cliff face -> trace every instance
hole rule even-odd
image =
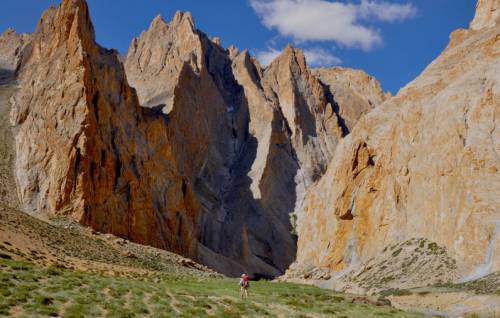
[[[170,250],[198,260],[228,275],[239,275],[244,271],[256,276],[275,276],[284,272],[296,255],[295,216],[290,216],[303,199],[305,190],[324,173],[339,141],[349,132],[344,123],[353,126],[368,106],[363,98],[354,99],[355,91],[347,88],[362,78],[357,75],[342,77],[335,81],[337,91],[318,79],[307,67],[303,52],[289,47],[265,71],[246,51],[240,52],[234,48],[227,50],[196,29],[190,13],[177,13],[170,24],[157,17],[148,30],[133,40],[123,67],[114,51],[104,49],[97,44],[85,0],[64,0],[58,8],[49,9],[42,18],[30,44],[23,49],[19,78],[20,88],[13,101],[11,119],[16,128],[16,176],[21,203],[28,212],[70,216],[99,231],[111,233],[142,243]],[[370,109],[382,101],[383,92],[375,84],[376,95],[381,97],[370,102]]]
[[[172,147],[168,142],[167,117],[154,111],[140,108],[135,91],[128,86],[123,68],[114,52],[98,47],[85,0],[66,0],[57,8],[49,9],[42,18],[33,37],[33,41],[19,79],[21,88],[15,97],[11,114],[12,122],[17,125],[16,148],[16,173],[20,199],[27,211],[71,216],[83,223],[103,232],[110,232],[141,243],[145,243],[191,256],[195,255],[198,207],[191,188],[179,174]]]
[[[10,72],[18,71],[20,88],[13,99],[11,122],[16,125],[15,174],[21,203],[28,212],[70,216],[93,228],[192,257],[228,275],[239,275],[243,270],[257,276],[279,276],[298,255],[289,273],[290,278],[307,270],[332,271],[367,278],[388,257],[404,259],[423,246],[440,255],[425,262],[443,270],[442,277],[452,280],[473,278],[500,269],[500,227],[499,132],[497,128],[500,89],[498,81],[500,51],[497,1],[480,1],[471,29],[455,31],[445,52],[395,97],[386,96],[375,79],[360,71],[345,68],[309,70],[303,52],[290,47],[264,70],[246,51],[225,48],[195,28],[191,14],[179,12],[169,24],[159,17],[131,45],[124,67],[113,52],[97,45],[85,0],[64,0],[59,7],[47,10],[32,37],[7,31],[0,38],[0,66]],[[437,281],[417,269],[427,268],[415,263],[415,271],[419,276],[392,285]]]
[[[3,205],[17,208],[19,203],[17,197],[15,180],[13,170],[13,165],[15,158],[14,146],[12,130],[9,120],[9,113],[11,108],[9,100],[15,92],[15,85],[14,81],[16,71],[22,63],[23,50],[30,42],[32,36],[25,34],[18,34],[14,29],[9,29],[0,35],[0,205]]]
[[[174,154],[182,164],[179,171],[189,179],[201,204],[200,239],[197,259],[223,272],[236,275],[246,270],[255,275],[274,276],[285,270],[292,261],[295,254],[295,243],[288,214],[293,211],[293,205],[286,201],[294,200],[294,179],[297,164],[287,137],[286,125],[277,105],[265,97],[257,67],[246,52],[230,56],[229,52],[195,29],[191,15],[179,12],[169,25],[157,17],[149,29],[133,41],[125,64],[132,81],[139,92],[154,92],[166,104],[160,106],[169,117],[171,142],[174,148]],[[263,176],[269,168],[268,160],[283,160],[284,167],[266,173],[273,177]],[[283,198],[271,201],[268,196],[278,192]],[[150,56],[147,67],[141,59],[145,56]],[[264,196],[261,188],[265,182],[273,183],[265,187]],[[152,39],[162,38],[160,47]],[[283,149],[272,149],[280,144]],[[275,144],[270,145],[271,139],[275,139]],[[179,64],[184,64],[183,68],[179,70]],[[160,65],[161,71],[155,69]]]
[[[385,101],[391,95],[384,93],[379,82],[374,78],[360,70],[356,70],[345,68],[337,67],[335,68],[321,68],[313,70],[313,74],[325,85],[334,100],[333,106],[343,120],[340,124],[346,133],[351,131],[361,116],[367,113]]]
[[[295,238],[290,215],[301,200],[306,188],[322,175],[343,132],[333,106],[335,102],[331,92],[308,70],[303,53],[290,47],[264,71],[246,51],[240,53],[235,47],[228,50],[196,29],[191,14],[178,12],[171,23],[166,23],[160,16],[155,19],[148,30],[132,41],[125,65],[130,82],[137,90],[144,106],[160,108],[169,115],[171,140],[178,163],[182,161],[181,173],[188,177],[201,204],[200,237],[198,259],[218,270],[235,275],[247,271],[255,275],[273,276],[283,272],[295,258]],[[358,107],[356,102],[348,106]]]
[[[497,0],[478,0],[476,7],[476,13],[474,18],[469,27],[474,30],[479,30],[485,28],[493,27],[498,24],[500,17],[500,2]]]
[[[171,23],[167,24],[161,16],[157,16],[152,22],[149,30],[132,41],[125,63],[129,83],[136,88],[141,105],[147,107],[162,105],[167,113],[172,109],[174,90],[185,62],[197,73],[202,63],[202,44],[194,28],[194,24],[191,14],[179,12]]]
[[[278,210],[275,215],[264,211],[249,189],[250,184],[247,174],[254,160],[257,143],[249,132],[250,106],[244,90],[233,74],[233,63],[228,52],[196,29],[190,14],[178,12],[171,23],[167,24],[159,17],[154,20],[150,28],[132,42],[125,65],[132,82],[139,92],[153,92],[156,97],[144,98],[140,101],[151,107],[151,101],[163,103],[157,107],[168,113],[170,143],[173,148],[173,154],[179,163],[179,172],[193,185],[195,196],[200,201],[201,216],[199,227],[200,232],[197,259],[224,273],[238,275],[245,270],[257,275],[276,275],[283,271],[293,259],[295,244],[291,233],[287,210]],[[240,72],[249,72],[243,64]],[[234,62],[234,68],[239,67],[239,62]]]
[[[500,270],[500,182],[499,173],[500,131],[497,126],[500,106],[500,84],[498,75],[500,71],[500,25],[491,23],[498,1],[479,1],[478,12],[471,29],[454,31],[447,49],[415,80],[386,102],[361,119],[348,137],[340,143],[326,173],[316,185],[309,190],[298,221],[298,247],[297,260],[288,276],[295,277],[306,269],[321,268],[343,273],[346,281],[374,266],[366,266],[387,247],[406,242],[411,245],[414,238],[425,238],[444,248],[443,252],[456,261],[456,266],[450,266],[456,273],[455,279],[467,279]],[[435,282],[436,278],[421,277],[418,284]]]

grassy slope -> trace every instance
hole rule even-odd
[[[162,317],[178,316],[183,317],[263,317],[398,317],[418,317],[387,307],[377,307],[372,305],[356,303],[354,298],[309,286],[267,282],[253,282],[249,299],[244,301],[239,298],[237,282],[235,280],[206,278],[200,279],[166,276],[146,277],[119,277],[71,270],[55,267],[40,267],[25,261],[14,261],[4,252],[0,258],[0,315],[39,316],[88,317],[139,317],[143,316]]]
[[[27,317],[59,316],[68,317],[139,317],[143,316],[164,317],[178,316],[185,317],[213,316],[218,317],[377,317],[415,317],[389,307],[376,307],[366,298],[339,294],[309,286],[285,283],[252,282],[250,301],[239,300],[237,280],[224,278],[174,254],[125,241],[121,239],[92,233],[76,226],[55,226],[13,209],[0,207],[0,316],[7,315]]]

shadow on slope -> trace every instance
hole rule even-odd
[[[13,171],[13,167],[15,159],[14,138],[9,119],[10,110],[11,108],[9,100],[16,90],[13,83],[11,81],[4,85],[0,85],[0,204],[15,207],[19,205],[16,192],[16,185]],[[4,70],[0,70],[1,73]]]
[[[14,80],[15,76],[15,72],[14,71],[0,68],[0,85],[6,85],[10,83]]]

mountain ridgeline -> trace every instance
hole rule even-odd
[[[338,143],[349,131],[360,116],[382,102],[385,97],[378,83],[363,72],[353,73],[354,77],[373,85],[367,88],[376,99],[361,99],[345,105],[334,98],[335,93],[308,69],[303,52],[290,47],[265,70],[247,51],[240,52],[233,47],[226,49],[196,29],[191,14],[178,12],[169,24],[160,17],[155,18],[149,29],[133,40],[124,63],[119,62],[117,52],[98,46],[86,2],[82,0],[63,0],[60,6],[46,11],[32,36],[22,35],[30,41],[10,41],[18,48],[3,54],[15,67],[20,88],[12,100],[11,122],[16,126],[16,148],[15,173],[21,205],[29,213],[68,216],[99,231],[114,234],[136,242],[166,249],[192,258],[228,275],[238,275],[245,271],[255,276],[272,277],[282,274],[295,259],[296,243],[293,212],[303,199],[307,188],[323,175]],[[357,94],[347,78],[341,85],[345,99]],[[351,70],[333,69],[324,72],[345,73]],[[3,36],[16,37],[11,29]]]

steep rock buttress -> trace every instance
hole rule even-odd
[[[176,159],[168,139],[167,119],[163,114],[140,107],[134,90],[128,86],[123,68],[115,52],[98,47],[86,3],[81,0],[64,0],[58,8],[52,8],[45,12],[35,33],[19,78],[21,88],[14,99],[11,118],[17,129],[16,142],[16,175],[20,200],[27,211],[71,216],[83,223],[103,232],[108,232],[139,242],[171,250],[192,257],[196,251],[196,226],[199,208],[189,184],[178,172]]]
[[[497,22],[499,1],[479,1],[477,14],[470,30],[455,30],[447,48],[421,75],[392,98],[369,113],[357,123],[349,136],[340,143],[325,175],[308,191],[306,200],[300,208],[298,224],[298,249],[297,260],[288,276],[302,275],[307,268],[325,269],[346,275],[347,288],[349,279],[372,267],[367,265],[388,246],[422,238],[435,242],[457,263],[451,267],[455,273],[455,279],[469,279],[500,270],[500,173],[500,132],[498,126],[500,103],[500,27]],[[425,281],[422,277],[417,284],[438,283],[438,276]]]

